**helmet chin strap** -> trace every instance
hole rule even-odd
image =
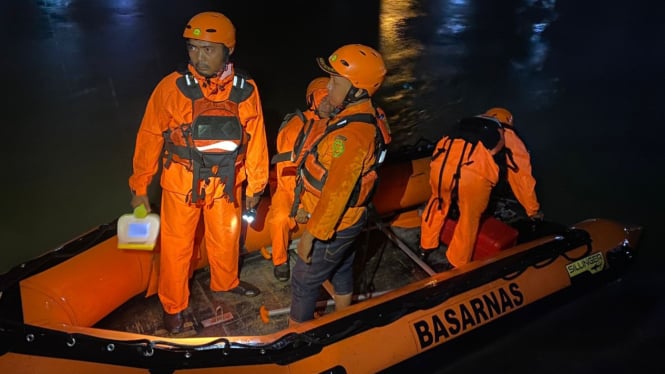
[[[337,107],[332,111],[331,116],[337,115],[340,112],[350,104],[364,99],[369,98],[369,96],[364,89],[362,95],[356,96],[356,94],[361,90],[355,86],[351,86],[344,99],[341,105]]]

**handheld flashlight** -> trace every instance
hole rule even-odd
[[[254,222],[256,218],[257,213],[256,209],[252,208],[250,208],[250,209],[242,213],[242,219],[246,222],[250,224]]]

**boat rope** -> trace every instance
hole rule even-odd
[[[148,357],[153,355],[155,348],[161,348],[171,350],[175,349],[194,350],[201,350],[217,348],[222,344],[223,354],[227,355],[232,343],[226,338],[219,338],[203,344],[180,344],[168,341],[144,339],[130,340],[115,340],[103,338],[99,338],[91,335],[75,334],[69,334],[67,341],[67,347],[74,347],[77,341],[77,337],[82,338],[84,337],[91,340],[101,341],[106,344],[106,350],[110,352],[115,350],[116,345],[133,346],[138,347],[143,349],[143,355]]]
[[[581,255],[577,257],[572,257],[568,255],[565,252],[561,254],[564,258],[572,262],[579,260],[589,255],[592,251],[592,247],[591,243],[588,243],[587,246],[587,251],[586,251]]]

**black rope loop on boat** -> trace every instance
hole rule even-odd
[[[510,281],[515,279],[522,275],[528,268],[529,267],[526,267],[516,271],[513,275],[506,275],[502,277],[503,280]]]
[[[231,342],[226,338],[219,338],[207,343],[195,345],[187,344],[179,344],[168,341],[141,339],[124,341],[122,340],[110,340],[87,335],[81,336],[97,340],[105,343],[105,350],[109,352],[115,351],[117,346],[134,346],[141,349],[142,354],[146,357],[150,357],[154,355],[156,348],[162,348],[166,350],[179,349],[187,351],[190,356],[192,350],[201,350],[210,349],[223,342],[222,350],[224,355],[228,355],[231,348]],[[69,335],[66,344],[72,348],[76,342],[76,335]],[[255,347],[246,344],[246,347]]]
[[[531,267],[535,269],[540,269],[550,265],[560,256],[567,258],[569,257],[564,253],[561,253],[547,259],[540,263],[534,263]],[[522,275],[530,266],[525,267],[518,270],[512,275],[506,275],[501,278],[505,280],[509,281],[513,280]]]
[[[539,264],[540,263],[537,263],[533,264],[534,269],[540,269],[550,265],[551,264],[560,256],[555,256],[551,258],[546,260]]]
[[[209,348],[219,344],[220,343],[224,343],[224,350],[230,350],[231,342],[226,338],[219,338],[210,342],[202,344],[195,345],[187,344],[179,344],[168,341],[151,341],[143,339],[138,341],[147,341],[153,348],[156,346],[164,346],[168,348],[188,349],[192,349],[196,350]],[[247,345],[251,348],[252,346]]]
[[[261,346],[262,347],[270,347],[279,349],[284,346],[291,345],[295,346],[303,343],[308,346],[311,346],[315,344],[320,344],[321,339],[319,338],[313,337],[305,333],[289,333],[276,341],[272,343]]]
[[[566,259],[573,262],[581,259],[589,255],[592,251],[592,247],[591,243],[588,243],[587,246],[587,250],[580,256],[576,258],[569,256],[565,253],[562,253],[562,256]]]
[[[590,242],[586,243],[587,248],[585,252],[579,256],[575,257],[568,255],[567,251],[562,252],[556,254],[550,258],[543,259],[541,262],[532,264],[521,269],[516,270],[515,273],[506,275],[501,278],[507,281],[510,281],[515,279],[521,275],[531,266],[535,269],[540,269],[550,265],[560,256],[564,258],[569,261],[576,261],[585,257],[589,255],[592,251],[592,246]],[[565,238],[561,236],[556,236],[554,240],[562,240]]]

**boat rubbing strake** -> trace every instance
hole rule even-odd
[[[207,300],[191,302],[192,321],[188,336],[170,336],[161,332],[160,319],[149,319],[150,313],[162,313],[155,296],[159,245],[153,251],[119,250],[115,222],[102,225],[53,251],[11,269],[0,277],[0,372],[42,372],[59,373],[86,372],[131,373],[188,371],[205,372],[376,372],[441,345],[561,291],[602,279],[615,279],[633,262],[642,228],[604,219],[589,219],[570,227],[550,222],[513,221],[509,224],[519,233],[515,244],[458,268],[439,272],[435,264],[423,262],[413,253],[417,246],[418,208],[429,196],[427,156],[385,165],[381,170],[381,183],[373,201],[380,217],[369,229],[365,248],[357,256],[364,265],[359,279],[365,288],[356,296],[356,302],[340,312],[328,312],[295,328],[286,327],[284,310],[288,310],[288,287],[263,288],[266,302],[273,302],[263,313],[274,312],[267,321],[261,319],[258,305],[248,312],[246,298],[236,302],[230,297],[215,298],[202,283],[196,296]],[[253,282],[272,276],[270,261],[264,259],[270,239],[260,218],[246,233],[244,245],[246,259],[241,276]],[[205,243],[198,243],[200,252],[192,265],[193,282],[202,282],[196,274],[205,271]],[[259,218],[270,214],[268,197],[258,206]],[[130,315],[115,326],[112,316]],[[375,350],[376,342],[399,342],[399,344],[381,344],[382,350]],[[245,331],[232,329],[250,325]]]

